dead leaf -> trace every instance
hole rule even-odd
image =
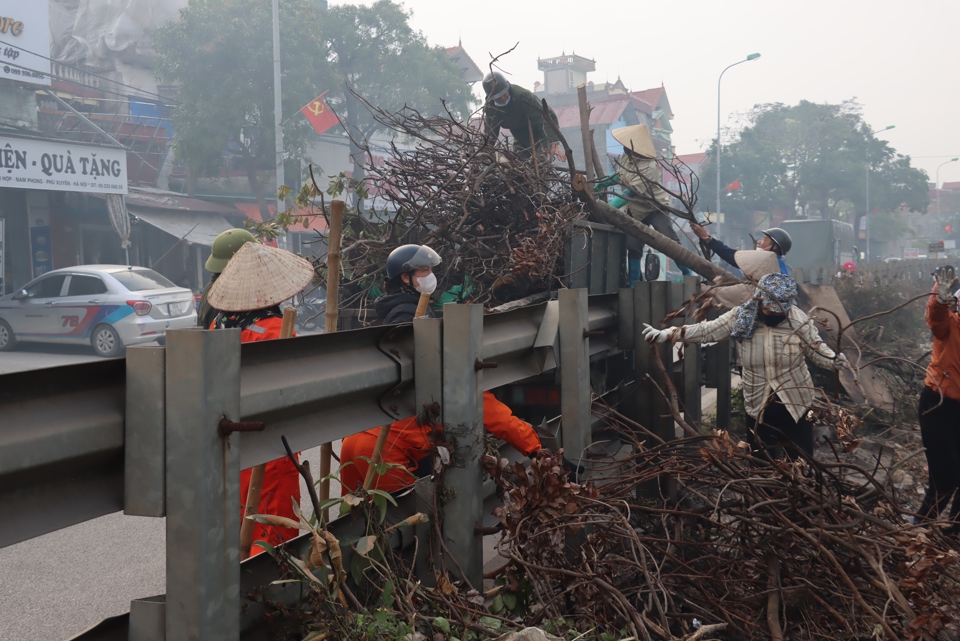
[[[355,548],[358,554],[367,557],[376,547],[377,536],[373,535],[369,535],[359,539],[355,544]]]

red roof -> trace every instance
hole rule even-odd
[[[960,191],[960,182],[955,181],[953,182],[943,182],[941,185],[941,190],[956,191]]]
[[[681,162],[686,165],[692,167],[698,166],[704,162],[707,158],[707,153],[701,152],[702,153],[685,154],[676,156],[676,160]]]
[[[292,224],[288,227],[288,231],[295,232],[324,232],[327,228],[325,218],[321,215],[313,215],[306,222],[310,225],[308,227],[303,223]],[[233,205],[241,211],[251,220],[258,222],[263,222],[260,212],[259,206],[255,203],[243,203],[237,202]],[[268,209],[272,217],[276,212],[276,207],[273,205],[268,205]]]
[[[625,109],[630,106],[639,111],[648,115],[652,115],[654,107],[632,95],[618,94],[597,98],[591,101],[592,109],[590,119],[590,125],[611,125],[619,121]],[[561,129],[580,127],[579,105],[573,105],[565,107],[559,107],[555,109]]]
[[[618,100],[605,101],[594,104],[590,116],[590,125],[612,125],[618,121],[629,102],[626,98],[621,96]],[[565,107],[560,107],[555,109],[561,129],[580,127],[580,118],[579,105]]]
[[[665,87],[661,87],[634,92],[630,92],[632,96],[651,106],[651,112],[655,109],[661,101],[666,99]],[[669,118],[673,116],[667,100],[666,108]]]

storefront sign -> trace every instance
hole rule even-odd
[[[0,187],[95,193],[127,194],[127,179],[126,152],[121,149],[102,148],[76,144],[12,138],[0,136]]]
[[[49,6],[48,1],[0,0],[0,78],[4,78],[33,84],[50,85],[51,63],[46,57],[50,57],[50,39]]]

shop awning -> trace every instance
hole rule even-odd
[[[307,216],[307,221],[293,224],[288,227],[288,232],[304,232],[309,233],[314,232],[318,232],[325,235],[327,227],[326,222],[323,216],[311,214]],[[242,212],[251,220],[258,222],[263,222],[259,207],[256,203],[236,202],[233,205]],[[268,209],[271,216],[275,215],[275,205],[268,205]]]
[[[217,235],[234,227],[219,215],[177,211],[147,211],[130,206],[130,212],[142,221],[179,239],[206,246],[211,246]]]

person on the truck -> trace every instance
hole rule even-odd
[[[661,169],[656,159],[657,152],[646,124],[638,124],[611,130],[612,137],[623,146],[623,152],[616,161],[617,172],[599,182],[596,189],[604,189],[618,183],[623,185],[623,196],[612,197],[608,204],[617,209],[623,208],[633,218],[645,224],[678,243],[680,239],[674,228],[672,219],[664,210],[669,204],[669,194],[663,189]],[[642,280],[641,260],[645,244],[628,235],[627,240],[629,275],[632,283]],[[678,268],[685,275],[693,274],[687,266],[677,263]]]
[[[283,315],[280,307],[281,303],[297,294],[313,280],[316,272],[309,261],[288,251],[271,247],[257,242],[245,242],[233,255],[211,287],[208,298],[211,306],[218,312],[208,329],[241,329],[240,339],[242,343],[279,339]],[[300,500],[300,483],[298,470],[287,456],[266,463],[259,501],[255,513],[281,516],[296,520],[292,502]],[[299,530],[255,523],[252,541],[262,540],[275,545],[299,535]],[[251,469],[241,471],[241,500],[245,505],[251,476]],[[254,547],[251,551],[251,556],[261,553],[262,548]]]
[[[813,323],[796,304],[797,284],[793,278],[779,273],[770,273],[761,278],[750,301],[725,313],[715,320],[660,330],[645,324],[644,337],[649,343],[664,343],[671,340],[692,343],[714,342],[733,337],[743,367],[742,380],[745,409],[753,424],[748,433],[748,441],[755,452],[766,450],[773,454],[783,446],[789,458],[797,458],[801,452],[810,457],[813,453],[813,424],[805,417],[814,400],[814,388],[804,355],[820,367],[831,370],[850,367],[844,354],[836,354],[821,340]]]
[[[926,370],[925,385],[919,397],[918,409],[922,441],[926,452],[929,472],[929,485],[919,512],[920,521],[935,521],[953,496],[953,502],[949,515],[950,525],[948,532],[954,534],[960,532],[960,493],[960,432],[957,428],[957,417],[960,412],[960,317],[956,312],[959,283],[953,266],[943,266],[935,272],[936,282],[926,308],[926,320],[933,333],[933,343],[931,361]]]
[[[783,257],[789,252],[792,246],[792,240],[788,232],[780,228],[775,227],[760,231],[762,237],[757,243],[756,249],[774,252],[777,255],[781,273],[790,276],[790,271]],[[701,225],[691,222],[690,226],[695,235],[706,243],[707,247],[728,264],[738,268],[735,256],[736,250],[726,245],[717,239],[710,236],[709,232]]]
[[[486,98],[483,113],[483,131],[490,144],[499,136],[501,128],[509,129],[514,141],[514,148],[519,154],[527,155],[535,148],[538,153],[566,161],[566,155],[560,143],[559,133],[559,122],[555,112],[531,91],[510,83],[502,73],[495,71],[486,75],[482,82]]]

